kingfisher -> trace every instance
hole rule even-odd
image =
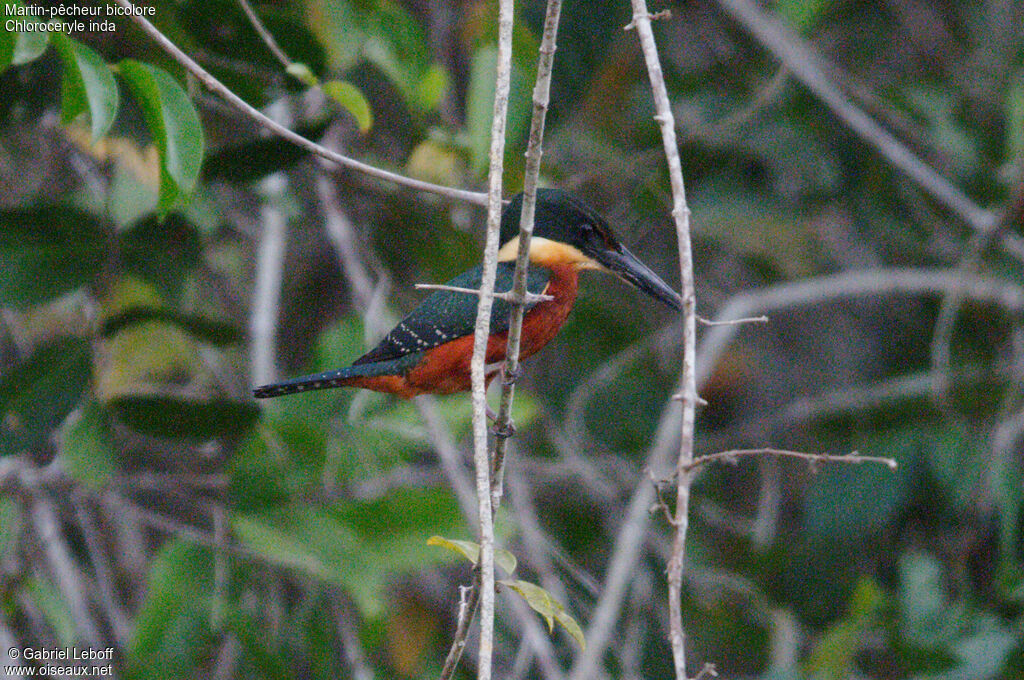
[[[534,232],[530,240],[527,291],[548,297],[526,304],[522,324],[520,359],[531,357],[552,340],[566,320],[577,296],[579,272],[587,270],[610,272],[678,312],[682,307],[682,297],[617,240],[609,224],[596,212],[570,193],[556,189],[537,189]],[[449,290],[438,290],[429,295],[372,349],[354,361],[351,366],[257,387],[254,391],[255,398],[268,398],[314,390],[343,387],[363,388],[407,398],[426,393],[445,394],[469,390],[478,296]],[[520,219],[524,195],[516,194],[502,212],[495,291],[511,291],[519,243]],[[504,367],[511,302],[494,298],[485,359],[485,373],[488,384]],[[482,279],[482,265],[452,278],[446,286],[479,290]]]

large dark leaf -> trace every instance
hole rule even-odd
[[[240,182],[255,181],[271,173],[288,167],[301,160],[308,154],[306,150],[289,141],[276,137],[256,139],[244,144],[222,148],[209,155],[203,165],[203,179],[207,181],[217,179]],[[298,133],[311,139],[318,139],[327,128],[327,121],[315,125],[296,128]]]
[[[99,271],[109,248],[109,231],[101,221],[89,214],[72,208],[60,206],[49,206],[32,209],[4,211],[0,215],[0,305],[22,309],[45,302],[91,281]]]
[[[107,338],[127,327],[142,323],[154,321],[167,323],[181,329],[198,339],[218,346],[238,343],[243,339],[243,333],[235,326],[196,315],[185,314],[173,310],[155,307],[135,306],[103,321],[100,331],[101,336]]]
[[[244,433],[254,424],[260,412],[254,404],[223,399],[206,401],[197,401],[165,396],[131,396],[115,398],[109,405],[121,422],[136,431],[154,436],[172,438],[206,439]]]
[[[202,241],[195,227],[179,214],[174,213],[161,220],[157,215],[150,215],[140,220],[118,236],[118,243],[122,261],[127,271],[155,285],[168,295],[175,296],[180,291],[184,276],[196,267],[202,257]]]
[[[50,434],[79,403],[91,377],[91,353],[89,343],[81,338],[61,338],[40,348],[23,363],[16,367],[0,380],[0,455],[7,455],[34,449],[44,444]]]

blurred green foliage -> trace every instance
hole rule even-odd
[[[100,635],[115,640],[120,678],[336,678],[371,669],[380,677],[436,677],[469,567],[453,553],[427,545],[431,536],[473,539],[416,405],[372,394],[325,390],[256,406],[249,398],[258,262],[268,210],[288,220],[276,337],[281,375],[345,366],[423,296],[412,284],[443,281],[479,260],[480,212],[346,173],[335,175],[338,207],[318,192],[319,167],[294,146],[266,136],[202,91],[142,33],[121,21],[115,34],[0,33],[0,624],[25,646],[82,645],[89,633],[46,546],[65,546]],[[763,446],[892,457],[899,469],[761,460],[705,470],[694,489],[684,605],[691,657],[734,677],[978,679],[1024,676],[1024,564],[1020,320],[997,305],[963,302],[950,335],[951,389],[932,392],[939,296],[884,295],[779,310],[767,325],[745,326],[706,379],[697,440],[701,452]],[[830,273],[956,266],[972,247],[972,232],[843,125],[713,3],[672,3],[673,19],[656,23],[693,212],[700,312],[709,317],[735,294]],[[369,163],[453,186],[481,186],[486,172],[496,51],[495,4],[345,0],[258,3],[255,9],[293,63],[286,70],[264,46],[236,2],[155,2],[154,24],[245,100]],[[518,557],[517,577],[545,583],[544,594],[510,581],[548,621],[577,621],[585,632],[632,489],[647,482],[644,459],[679,371],[679,335],[674,319],[613,279],[586,274],[571,321],[551,346],[530,361],[516,399],[517,449],[510,463],[533,497],[535,528],[512,490],[499,521],[502,542]],[[999,235],[1024,234],[1016,203],[1024,160],[1024,11],[1019,3],[776,1],[770,8],[834,65],[832,76],[852,101],[983,206],[1010,216]],[[661,274],[677,269],[666,175],[647,82],[625,1],[565,1],[545,151],[544,181],[577,191],[609,218],[624,242]],[[651,529],[607,658],[611,677],[668,677],[672,667],[663,628],[667,526]],[[517,3],[505,178],[507,194],[519,189],[543,2]],[[1020,254],[994,240],[979,245],[964,271],[982,273],[1011,294],[1022,284]],[[323,223],[342,215],[350,226],[350,246],[378,286],[369,302],[343,270]],[[469,400],[457,395],[435,400],[443,425],[461,451],[470,440]],[[498,668],[512,672],[523,627],[501,605]],[[41,498],[61,509],[57,534],[41,536],[31,504]],[[567,667],[578,652],[573,633],[553,636],[554,658]],[[552,575],[566,597],[550,600]]]

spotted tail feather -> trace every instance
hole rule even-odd
[[[253,394],[255,398],[272,398],[301,392],[350,386],[362,378],[401,373],[416,361],[419,355],[403,357],[401,361],[388,361],[357,365],[330,371],[298,377],[276,383],[260,386],[254,389]]]

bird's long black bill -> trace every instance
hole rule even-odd
[[[682,299],[680,295],[624,247],[620,246],[617,250],[609,250],[597,253],[594,257],[599,263],[624,280],[675,310],[682,311]]]

